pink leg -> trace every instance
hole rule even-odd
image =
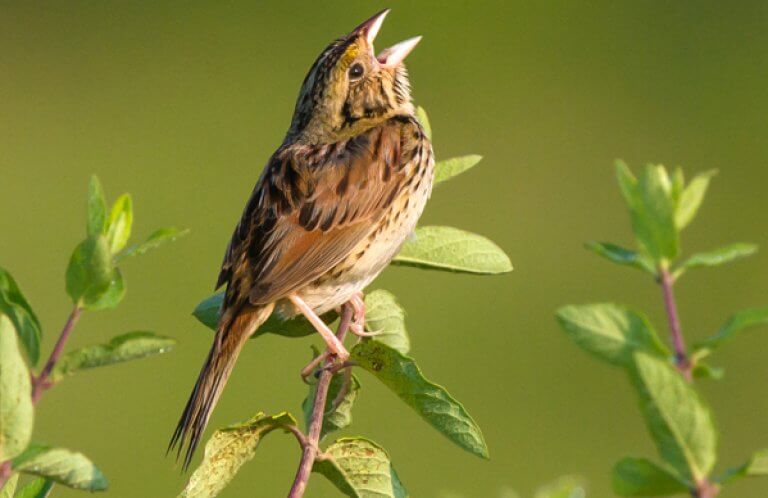
[[[366,311],[362,293],[357,293],[348,301],[354,310],[354,315],[353,322],[350,326],[350,332],[360,337],[373,337],[380,334],[380,332],[365,332],[365,313]]]
[[[312,374],[319,365],[330,357],[330,354],[327,349],[315,358],[301,370],[300,374],[303,381],[307,383],[307,378]]]
[[[324,339],[330,352],[335,355],[343,362],[349,358],[349,353],[341,342],[326,324],[322,320],[307,304],[305,301],[296,295],[287,296],[300,312],[305,316]]]

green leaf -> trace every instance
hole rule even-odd
[[[280,317],[277,313],[273,313],[265,323],[261,325],[257,331],[253,334],[252,339],[267,333],[271,333],[287,337],[302,337],[316,333],[314,327],[301,315],[286,320]],[[217,327],[221,304],[224,297],[224,291],[216,293],[201,301],[193,311],[193,315],[208,328],[215,331]],[[325,314],[321,317],[325,323],[330,325],[335,321],[337,317],[335,312],[330,312]]]
[[[428,139],[432,139],[432,132],[430,123],[426,112],[423,107],[419,106],[416,109],[416,116],[422,127]]]
[[[768,476],[768,450],[765,449],[755,453],[745,465],[743,472],[745,476]]]
[[[722,327],[718,330],[714,336],[696,345],[695,349],[698,351],[703,350],[711,350],[716,348],[733,338],[739,331],[753,327],[763,325],[768,325],[768,307],[758,308],[746,309],[731,316]]]
[[[442,387],[426,379],[413,359],[386,345],[373,340],[366,340],[354,346],[350,358],[363,368],[371,373],[413,409],[428,423],[460,447],[471,453],[484,458],[488,458],[488,450],[480,429],[462,405],[457,401]]]
[[[116,254],[126,246],[127,242],[130,237],[133,219],[132,200],[130,194],[124,194],[117,199],[112,208],[107,227],[107,238],[110,250],[112,254]]]
[[[0,498],[13,498],[15,493],[18,481],[19,474],[13,473],[7,480],[0,490]]]
[[[37,478],[31,481],[18,492],[16,498],[44,498],[48,497],[53,487],[54,483],[52,480],[41,478]]]
[[[698,267],[711,267],[720,265],[731,262],[735,260],[750,256],[757,252],[758,247],[754,244],[740,243],[736,243],[708,252],[694,254],[685,261],[680,266],[675,272],[675,278],[688,269]]]
[[[572,305],[558,309],[556,316],[561,326],[579,347],[601,359],[618,366],[628,366],[633,364],[635,351],[644,351],[661,358],[669,356],[668,351],[645,316],[631,310],[609,303],[576,306]]]
[[[210,498],[218,495],[231,481],[242,466],[252,459],[261,440],[265,435],[274,430],[296,425],[296,420],[289,414],[285,412],[273,416],[269,416],[259,413],[247,421],[215,431],[206,444],[203,460],[190,478],[185,488],[179,496],[181,498]]]
[[[323,423],[321,430],[321,439],[330,433],[344,428],[350,425],[352,421],[351,410],[358,396],[361,385],[357,377],[351,374],[349,369],[332,376],[325,405]],[[317,384],[315,383],[310,386],[309,392],[302,404],[305,420],[305,426],[308,428],[311,419]]]
[[[16,282],[8,271],[0,266],[0,314],[6,314],[13,324],[32,366],[36,365],[39,360],[42,329],[37,317],[18,286]]]
[[[87,233],[90,238],[97,238],[105,233],[106,221],[106,204],[103,191],[101,184],[96,176],[92,175],[89,182],[87,205],[88,218],[87,221]]]
[[[202,300],[195,308],[192,313],[195,318],[210,329],[216,331],[220,314],[221,305],[224,298],[224,292],[220,291],[213,294]]]
[[[505,253],[495,244],[487,238],[451,227],[437,226],[427,226],[416,229],[412,238],[405,243],[393,263],[402,265],[464,273],[491,274],[505,273],[512,270],[511,262]]]
[[[637,181],[629,168],[624,161],[618,159],[615,163],[618,184],[626,203],[631,210],[637,201],[636,196]]]
[[[109,288],[114,277],[111,254],[105,236],[100,236],[96,238],[88,238],[76,247],[70,259],[66,274],[66,290],[74,303],[85,302],[97,302]]]
[[[711,178],[717,174],[717,170],[710,170],[694,177],[681,193],[675,215],[675,222],[678,229],[681,230],[687,226],[694,218],[705,196]]]
[[[84,308],[91,311],[95,311],[107,309],[112,309],[118,306],[124,297],[126,292],[124,279],[119,268],[114,268],[112,274],[109,286],[102,294],[93,298],[83,299],[82,304]]]
[[[563,476],[553,482],[538,489],[533,498],[586,498],[585,484],[582,478],[575,476]]]
[[[389,346],[406,355],[410,349],[410,340],[404,324],[405,312],[392,293],[384,290],[375,290],[365,295],[366,319],[366,328],[371,332],[376,332],[376,340]]]
[[[102,491],[107,489],[108,485],[107,480],[100,470],[86,457],[82,454],[61,448],[55,448],[44,445],[32,444],[12,461],[12,467],[16,471],[49,479],[69,487],[76,489],[91,491]]]
[[[29,372],[19,350],[17,336],[9,319],[4,315],[0,313],[0,461],[4,461],[14,457],[23,451],[29,443],[33,427],[34,413],[31,397],[31,385]]]
[[[644,254],[641,254],[614,244],[602,242],[589,242],[584,246],[590,250],[614,263],[638,268],[652,275],[656,276],[657,272],[654,266],[653,261]]]
[[[694,390],[668,362],[641,352],[635,354],[636,370],[632,375],[640,396],[642,409],[647,425],[662,458],[668,464],[683,478],[690,482],[697,482],[707,476],[715,464],[717,439],[710,412]]]
[[[694,378],[705,378],[713,380],[720,380],[724,377],[725,373],[724,369],[721,367],[714,367],[702,361],[697,361],[692,371]]]
[[[644,458],[625,458],[618,462],[613,470],[613,489],[615,493],[621,496],[637,497],[652,496],[663,496],[689,492],[690,484],[676,475],[673,471]]]
[[[764,449],[753,454],[748,461],[738,467],[726,470],[721,476],[716,479],[716,482],[725,483],[733,480],[737,478],[748,477],[763,477],[768,476],[768,449]]]
[[[677,166],[674,171],[671,179],[672,183],[672,198],[674,203],[679,206],[679,202],[683,192],[685,188],[685,180],[684,173],[681,167]]]
[[[71,375],[79,371],[142,358],[167,352],[173,349],[176,343],[173,339],[148,332],[137,331],[120,335],[112,339],[107,344],[90,346],[71,351],[63,356],[57,363],[52,372],[52,381],[57,382],[67,375]]]
[[[153,232],[144,242],[131,246],[115,256],[115,264],[119,263],[132,256],[141,255],[166,243],[172,242],[189,233],[188,229],[181,230],[173,227],[159,229]]]
[[[674,259],[677,255],[679,250],[679,233],[674,221],[675,207],[671,193],[671,182],[664,167],[659,165],[648,165],[638,180],[634,190],[634,201],[630,206],[634,233],[641,247],[657,262]]]
[[[464,172],[478,164],[482,160],[482,156],[474,154],[451,158],[446,160],[438,161],[435,165],[435,172],[434,183],[436,184],[452,178]]]
[[[354,438],[342,438],[333,443],[324,453],[322,458],[315,461],[313,471],[324,476],[348,497],[357,498],[407,498],[408,494],[396,473],[385,450],[375,443],[367,439],[358,437]]]

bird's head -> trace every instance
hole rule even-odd
[[[334,41],[319,55],[303,82],[288,135],[288,139],[317,143],[329,143],[356,135],[397,114],[413,114],[408,76],[403,61],[421,39],[416,37],[401,42],[376,54],[373,42],[389,10],[387,9],[375,15],[358,26],[348,34]]]

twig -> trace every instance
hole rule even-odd
[[[660,266],[659,271],[659,283],[661,284],[664,298],[665,307],[668,318],[670,333],[675,353],[675,363],[677,368],[686,380],[692,382],[692,364],[687,354],[675,298],[673,288],[674,281],[675,279],[666,266]],[[691,490],[691,494],[692,498],[715,498],[719,492],[719,487],[705,479],[696,483],[695,488]]]
[[[292,433],[296,438],[298,442],[302,449],[302,450],[306,447],[308,443],[307,438],[301,430],[295,425],[290,425],[285,428]]]
[[[33,404],[37,404],[43,392],[51,386],[49,379],[51,373],[62,353],[63,353],[64,347],[82,312],[82,308],[78,305],[75,305],[65,324],[50,356],[40,374],[36,377],[32,376],[32,400]]]
[[[692,381],[692,365],[690,360],[687,355],[675,299],[673,289],[674,280],[668,269],[663,266],[659,268],[660,282],[662,287],[666,311],[668,318],[670,333],[675,353],[675,360],[676,366],[681,373],[688,381]]]
[[[51,386],[50,379],[50,375],[62,353],[67,340],[75,326],[83,309],[75,305],[66,322],[63,328],[51,354],[42,371],[38,376],[30,375],[32,386],[31,398],[33,404],[37,404],[43,392]],[[0,463],[0,491],[12,474],[12,467],[10,459]]]
[[[287,498],[302,498],[304,494],[318,450],[326,402],[330,385],[334,372],[328,368],[323,368],[320,372],[309,427],[309,431],[303,449],[302,458],[294,481]],[[345,305],[342,311],[340,323],[336,335],[341,342],[350,326],[353,311],[352,306]]]

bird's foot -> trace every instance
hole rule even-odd
[[[326,349],[303,368],[300,373],[301,379],[309,385],[308,378],[313,375],[317,377],[324,371],[329,371],[335,373],[344,368],[354,365],[349,359],[349,353],[345,350],[345,356],[331,353],[329,349]]]
[[[371,331],[365,331],[363,325],[356,323],[350,325],[349,331],[353,334],[359,337],[374,337],[379,335],[383,333],[383,330]]]
[[[382,331],[366,331],[365,329],[366,317],[365,319],[366,311],[365,304],[362,293],[357,293],[350,299],[349,303],[353,309],[353,318],[349,328],[350,332],[359,337],[373,337],[380,334]]]

